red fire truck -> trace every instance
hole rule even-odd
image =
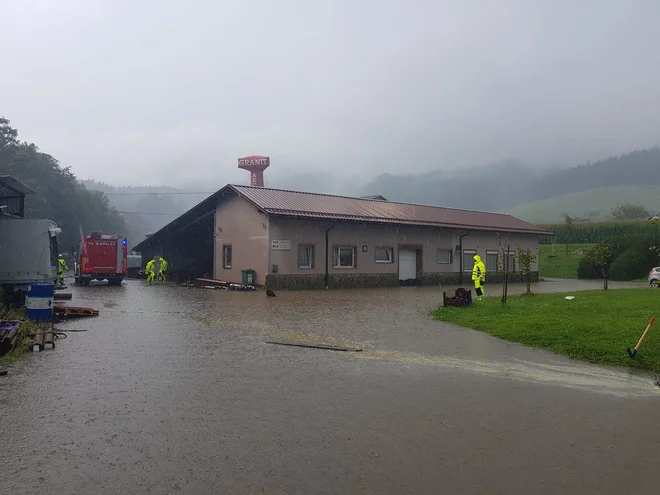
[[[87,236],[83,236],[79,239],[74,270],[75,283],[81,285],[88,285],[93,280],[108,280],[109,285],[120,285],[127,273],[127,238],[117,235],[103,235],[102,232],[94,231]]]

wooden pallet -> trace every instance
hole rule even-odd
[[[98,316],[100,311],[92,308],[79,307],[67,306],[62,306],[54,305],[53,307],[54,313],[55,318],[66,318],[85,317]]]
[[[54,300],[71,300],[72,298],[72,293],[55,293],[54,296]]]

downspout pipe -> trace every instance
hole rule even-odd
[[[462,286],[463,282],[464,271],[463,262],[463,238],[467,236],[471,233],[469,230],[468,232],[464,234],[459,237],[459,257],[460,265],[459,282]]]
[[[329,232],[336,227],[334,223],[332,226],[325,230],[325,269],[324,280],[325,288],[328,289],[329,273]]]

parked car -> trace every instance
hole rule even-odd
[[[649,282],[652,287],[660,287],[660,267],[655,267],[649,272],[648,279]]]

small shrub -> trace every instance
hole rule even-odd
[[[627,281],[643,278],[648,273],[649,269],[653,267],[657,261],[657,254],[643,245],[637,245],[628,249],[613,262],[610,269],[610,275],[612,280]]]
[[[642,267],[644,266],[644,257],[635,249],[629,249],[619,256],[612,264],[610,268],[610,276],[612,280],[625,281],[633,280],[640,277],[644,270]]]

